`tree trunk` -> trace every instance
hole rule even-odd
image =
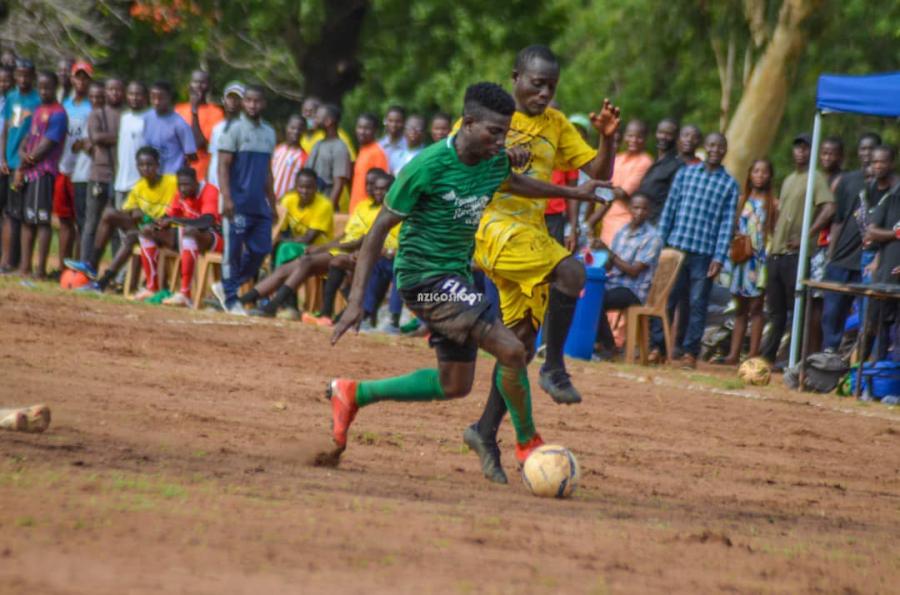
[[[340,104],[343,96],[350,90],[357,85],[361,78],[361,64],[357,56],[364,22],[369,6],[368,0],[326,0],[326,19],[317,42],[307,45],[300,51],[295,51],[298,66],[303,76],[305,96],[314,95],[326,102]]]
[[[791,77],[795,66],[806,47],[809,38],[802,24],[821,4],[823,0],[784,0],[780,11],[776,28],[764,52],[753,69],[753,73],[744,91],[726,133],[729,148],[724,165],[738,180],[742,180],[753,160],[767,155],[778,130],[786,105]]]

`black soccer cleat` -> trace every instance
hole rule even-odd
[[[487,442],[480,434],[477,429],[477,424],[474,424],[465,430],[463,435],[464,443],[479,456],[485,478],[495,483],[504,484],[508,484],[508,479],[501,465],[499,447],[495,441]]]
[[[569,374],[563,369],[558,369],[546,370],[541,367],[539,378],[539,383],[542,389],[549,394],[554,401],[559,404],[576,404],[582,401],[581,395],[573,385]]]

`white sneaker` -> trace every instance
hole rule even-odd
[[[146,288],[142,288],[142,289],[132,296],[131,299],[134,301],[144,301],[154,296],[156,292]]]
[[[237,316],[248,316],[248,314],[240,302],[236,302],[231,306],[225,310],[229,314]]]
[[[163,305],[183,307],[189,307],[193,305],[189,297],[179,291],[171,296],[163,300],[162,303]]]
[[[223,311],[228,311],[228,308],[226,304],[226,297],[224,287],[221,282],[216,282],[212,284],[211,289],[212,292],[218,301]]]

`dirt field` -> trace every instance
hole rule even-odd
[[[383,376],[434,364],[422,340],[353,336],[332,350],[326,331],[296,323],[239,319],[24,287],[12,278],[0,280],[0,401],[6,405],[46,402],[54,409],[51,429],[43,435],[0,433],[0,593],[482,593],[759,592],[898,593],[900,584],[900,410],[841,398],[792,394],[777,386],[745,390],[725,371],[680,372],[574,362],[572,369],[587,402],[570,408],[556,406],[540,391],[535,396],[536,419],[545,439],[569,446],[580,459],[584,482],[569,501],[542,500],[529,495],[515,473],[511,427],[502,430],[509,487],[490,485],[481,476],[476,458],[461,445],[461,431],[481,411],[491,359],[482,359],[474,395],[449,404],[377,406],[361,411],[342,467],[334,471],[304,465],[310,443],[328,431],[323,387],[332,375]]]

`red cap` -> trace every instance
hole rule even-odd
[[[92,64],[85,60],[79,60],[74,63],[71,69],[71,74],[74,75],[79,71],[83,71],[92,77],[94,73]]]

